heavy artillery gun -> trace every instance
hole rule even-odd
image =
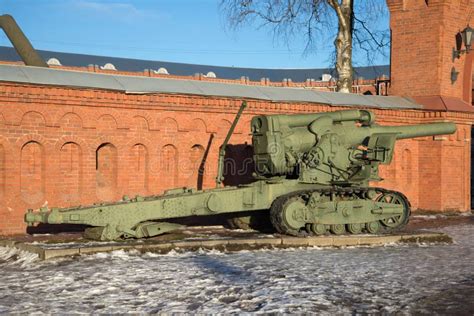
[[[366,110],[346,110],[324,113],[285,115],[256,115],[251,122],[252,141],[254,153],[255,181],[249,184],[220,188],[223,178],[223,164],[226,145],[246,104],[244,101],[220,151],[216,188],[205,190],[182,188],[168,190],[162,195],[125,199],[119,203],[100,204],[84,207],[41,209],[36,212],[28,210],[24,220],[30,225],[37,223],[62,224],[80,224],[94,226],[85,230],[87,237],[100,240],[114,240],[124,238],[138,238],[155,236],[177,228],[177,224],[170,223],[165,220],[194,216],[207,216],[226,213],[240,215],[247,211],[246,219],[258,218],[259,214],[269,214],[271,224],[279,233],[297,236],[312,234],[321,235],[329,232],[335,234],[390,231],[404,227],[407,223],[410,215],[410,204],[406,197],[399,192],[369,186],[370,181],[380,181],[378,170],[380,164],[389,164],[392,159],[396,140],[419,137],[455,133],[456,127],[454,123],[444,122],[405,126],[380,126],[375,123],[375,114]]]

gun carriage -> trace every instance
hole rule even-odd
[[[323,113],[287,115],[256,115],[251,122],[252,143],[254,152],[255,181],[249,184],[222,188],[225,149],[246,103],[244,101],[220,150],[216,188],[204,190],[181,188],[169,190],[161,195],[125,199],[121,202],[66,208],[42,208],[38,211],[28,210],[24,219],[30,226],[38,223],[61,224],[82,224],[93,226],[85,230],[87,237],[99,240],[115,240],[123,238],[138,238],[155,236],[180,227],[165,220],[191,216],[207,216],[226,213],[238,215],[233,222],[239,226],[250,223],[253,219],[269,217],[272,226],[278,233],[296,236],[351,233],[349,234],[388,232],[405,227],[410,217],[410,204],[405,195],[400,192],[369,186],[369,182],[383,180],[378,176],[379,165],[390,164],[394,151],[395,142],[402,139],[454,133],[456,129],[455,123],[444,122],[405,126],[381,126],[376,124],[374,113],[366,110],[346,110]],[[247,212],[245,217],[241,212]]]

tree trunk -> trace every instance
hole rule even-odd
[[[334,42],[336,50],[336,65],[335,65],[338,75],[337,88],[335,89],[339,92],[348,93],[352,92],[353,75],[352,58],[352,34],[353,0],[342,0],[340,4],[339,4],[338,0],[327,0],[336,12],[339,23],[337,36]]]

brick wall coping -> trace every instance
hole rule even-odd
[[[254,99],[275,102],[305,102],[338,106],[360,106],[387,109],[423,109],[421,105],[409,98],[394,96],[372,96],[318,91],[310,89],[298,88],[286,88],[259,86],[252,86],[240,84],[219,83],[190,80],[155,78],[132,76],[94,73],[68,70],[12,65],[0,65],[0,81],[33,84],[99,89],[120,91],[130,94],[177,94]]]

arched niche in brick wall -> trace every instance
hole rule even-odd
[[[98,118],[96,128],[99,130],[113,130],[117,129],[117,122],[116,118],[111,115],[107,114],[104,114]]]
[[[131,147],[129,160],[129,165],[130,167],[128,171],[129,175],[129,184],[128,188],[131,194],[140,194],[142,195],[147,194],[148,188],[149,161],[148,150],[146,146],[140,143],[137,143]]]
[[[72,142],[67,142],[61,147],[59,155],[60,181],[58,184],[58,191],[61,201],[70,204],[80,202],[82,188],[83,174],[83,163],[82,150],[79,144]]]
[[[202,188],[203,179],[205,166],[203,161],[205,150],[203,146],[199,144],[194,144],[190,149],[188,154],[189,158],[185,160],[185,164],[187,164],[185,171],[188,177],[188,186],[193,187]]]
[[[191,132],[206,133],[207,131],[207,125],[203,119],[198,118],[191,120],[191,125],[189,129]]]
[[[168,117],[161,121],[161,126],[159,126],[162,132],[165,137],[172,137],[176,135],[178,131],[179,127],[177,122],[175,119]]]
[[[36,205],[44,202],[45,192],[45,164],[44,149],[42,145],[35,141],[29,141],[21,148],[20,161],[20,187],[21,197],[24,202],[31,205]]]
[[[34,129],[39,127],[43,127],[46,125],[46,121],[44,117],[41,113],[34,111],[30,111],[23,114],[20,125],[21,124],[22,126],[26,126]]]
[[[83,124],[83,122],[81,118],[78,114],[70,112],[62,116],[58,124],[62,129],[78,129],[82,128]]]
[[[110,200],[114,199],[116,189],[117,185],[118,165],[118,156],[116,147],[110,143],[104,143],[99,146],[96,151],[96,192],[99,199],[104,200]]]
[[[174,145],[168,144],[163,146],[161,150],[160,161],[161,170],[159,179],[159,183],[162,189],[168,189],[172,188],[176,186],[178,182],[178,151]]]
[[[218,123],[216,130],[217,128],[217,136],[223,138],[225,138],[232,124],[229,120],[223,119],[222,119],[217,122],[217,125]]]
[[[145,132],[150,130],[148,119],[142,116],[134,116],[132,120],[131,121],[130,130],[132,130],[140,132]]]

